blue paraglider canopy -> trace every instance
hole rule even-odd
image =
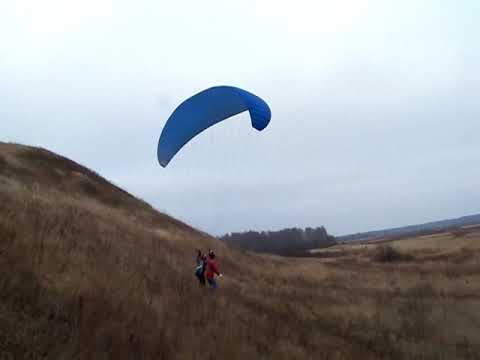
[[[168,119],[163,129],[159,140],[157,152],[158,160],[161,166],[165,167],[175,155],[187,142],[200,133],[211,126],[217,123],[242,112],[249,110],[251,121],[254,128],[260,131],[264,129],[270,121],[271,117],[271,112],[269,106],[259,97],[249,92],[236,87],[226,86],[217,86],[205,90],[189,98],[179,105]]]

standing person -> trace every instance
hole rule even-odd
[[[205,276],[205,271],[207,263],[206,256],[202,254],[201,250],[197,249],[196,266],[195,270],[195,274],[199,281],[201,286],[205,286],[206,285]]]
[[[215,279],[215,275],[222,277],[222,275],[219,271],[219,268],[217,263],[215,259],[215,254],[213,250],[209,250],[208,259],[207,258],[206,277],[208,282],[210,286],[210,288],[215,289],[217,288],[217,283]]]

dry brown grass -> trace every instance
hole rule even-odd
[[[374,251],[372,258],[374,261],[388,263],[395,262],[413,261],[413,256],[410,254],[403,253],[399,251],[394,247],[388,244],[377,245]]]
[[[477,248],[466,241],[480,241],[466,235],[451,241],[463,241],[460,248],[446,245],[435,248],[395,247],[414,256],[414,261],[395,263],[372,262],[372,249],[343,245],[340,256],[321,258],[283,258],[276,256],[261,256],[229,249],[214,239],[152,209],[79,165],[45,151],[0,143],[0,355],[11,354],[14,358],[85,359],[365,359],[405,358],[432,359],[476,358],[480,351],[480,266]],[[193,252],[198,247],[216,249],[225,276],[215,294],[199,288],[192,273]],[[48,169],[37,170],[39,162]],[[99,191],[106,191],[106,195],[98,196]]]

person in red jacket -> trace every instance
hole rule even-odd
[[[210,249],[208,256],[206,270],[206,276],[208,283],[212,289],[216,289],[217,287],[217,283],[215,279],[215,275],[222,277],[222,274],[220,273],[218,265],[215,259],[215,254],[212,249],[211,251]]]

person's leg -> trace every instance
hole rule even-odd
[[[213,278],[209,278],[207,279],[210,286],[210,288],[215,289],[217,288],[217,284],[215,279],[212,277]]]
[[[203,275],[202,271],[197,270],[195,273],[195,274],[199,281],[201,285],[205,285],[205,279]]]

